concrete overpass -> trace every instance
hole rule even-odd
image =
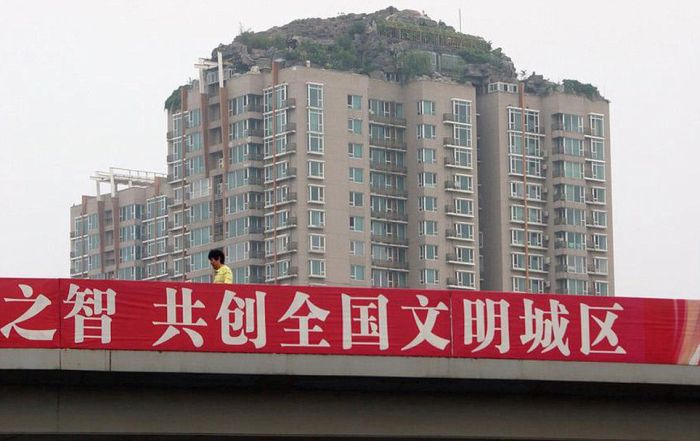
[[[370,439],[575,440],[700,441],[700,371],[695,366],[409,357],[335,356],[38,349],[1,349],[0,354],[0,440],[133,440],[310,439]]]

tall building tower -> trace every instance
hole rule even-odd
[[[604,295],[614,294],[609,117],[608,104],[593,87],[569,79],[557,85],[534,75],[519,85],[511,59],[482,38],[463,34],[420,13],[390,8],[370,14],[351,15],[312,22],[299,21],[260,33],[243,32],[229,45],[219,46],[214,57],[198,61],[199,79],[177,89],[167,100],[167,177],[138,175],[128,171],[101,178],[130,186],[88,199],[72,209],[71,276],[211,282],[212,272],[206,255],[213,248],[223,248],[236,283],[316,284],[416,288],[443,288]],[[316,26],[329,36],[320,40]],[[272,62],[280,54],[290,59]]]
[[[558,92],[541,95],[527,93],[519,97],[519,84],[493,83],[477,98],[479,141],[481,198],[483,245],[483,289],[522,292],[551,292],[575,294],[613,295],[613,242],[610,174],[609,109],[607,101]]]
[[[438,81],[414,81],[407,84],[373,79],[363,75],[298,66],[278,70],[276,63],[271,71],[257,70],[237,76],[223,66],[203,69],[201,83],[181,88],[180,103],[168,113],[168,183],[172,186],[171,223],[176,252],[181,249],[177,237],[182,237],[183,260],[174,255],[174,273],[195,281],[208,281],[211,272],[205,255],[212,246],[224,248],[237,283],[255,282],[399,287],[478,288],[478,216],[473,87]]]
[[[134,170],[112,168],[107,172],[97,172],[92,178],[96,183],[96,196],[83,196],[82,204],[71,206],[71,226],[70,277],[75,278],[142,280],[156,280],[169,278],[170,256],[173,250],[169,244],[167,224],[168,220],[167,202],[169,195],[169,189],[165,182],[165,176],[157,173]],[[101,194],[101,184],[107,184],[111,188],[107,194]]]

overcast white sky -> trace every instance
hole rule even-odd
[[[536,71],[553,80],[573,78],[596,85],[611,102],[611,136],[616,292],[621,296],[700,298],[700,236],[693,221],[700,219],[700,197],[694,193],[700,159],[700,32],[700,7],[695,1],[655,2],[589,0],[585,2],[545,1],[516,2],[402,1],[302,1],[298,2],[256,1],[5,1],[0,2],[0,198],[4,212],[0,216],[0,277],[67,277],[69,272],[69,206],[80,201],[81,194],[95,194],[91,173],[113,166],[164,172],[166,151],[164,100],[174,88],[196,75],[192,64],[222,42],[231,42],[241,25],[259,31],[304,17],[327,17],[349,12],[371,12],[392,5],[402,9],[417,9],[458,28],[458,9],[462,8],[463,32],[485,37],[512,58],[518,70]]]

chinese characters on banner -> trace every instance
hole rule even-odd
[[[700,301],[514,294],[459,291],[435,291],[362,288],[249,285],[218,285],[185,283],[50,279],[0,279],[0,348],[49,348],[267,353],[372,355],[594,361],[699,365],[700,359]]]

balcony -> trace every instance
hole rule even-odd
[[[245,106],[244,106],[242,110],[241,114],[249,112],[256,113],[263,113],[263,108],[262,104],[249,104]],[[235,115],[231,115],[229,116],[233,116]]]
[[[407,167],[402,165],[398,165],[390,163],[382,162],[370,161],[370,169],[392,173],[407,174]]]
[[[296,123],[292,122],[288,122],[287,124],[282,125],[279,127],[277,127],[277,134],[280,134],[288,132],[296,132]]]
[[[472,166],[466,163],[458,163],[453,156],[446,156],[444,159],[444,165],[446,166],[450,166],[464,168],[472,168]]]
[[[584,135],[589,137],[604,138],[604,133],[599,132],[601,131],[594,130],[590,127],[586,127],[585,129],[584,127]]]
[[[248,254],[248,259],[263,259],[265,258],[265,254],[263,250],[251,250]]]
[[[254,129],[250,129],[244,130],[243,135],[245,137],[260,137],[260,138],[264,137],[264,132],[262,128],[252,128]]]
[[[463,260],[458,256],[454,253],[447,253],[446,256],[446,260],[451,263],[455,264],[468,265],[474,265],[474,261],[469,261]]]
[[[466,115],[457,115],[453,113],[443,113],[443,122],[448,123],[470,124],[469,123],[467,119]]]
[[[447,190],[469,191],[471,191],[471,190],[458,187],[456,183],[455,182],[450,180],[446,180],[445,182],[444,180],[444,188]]]
[[[295,108],[296,106],[296,99],[294,98],[289,98],[280,102],[280,106],[275,110],[279,110],[287,108]]]
[[[404,262],[391,260],[379,259],[373,259],[371,260],[372,266],[396,269],[408,270],[408,262]]]
[[[392,236],[384,235],[379,235],[371,234],[371,241],[373,242],[384,243],[394,245],[404,246],[408,246],[408,238],[401,238],[396,236],[390,235]]]
[[[443,139],[443,144],[449,146],[467,147],[471,147],[471,143],[466,139],[464,140],[458,139],[451,137],[446,137],[444,138]]]
[[[393,116],[386,116],[382,115],[370,114],[369,118],[370,122],[379,124],[397,126],[402,127],[406,127],[406,118],[400,118]]]
[[[454,229],[446,229],[445,232],[446,239],[474,241],[473,237],[468,237],[462,236]]]
[[[407,150],[407,145],[405,141],[389,138],[370,138],[370,145],[378,147],[383,147],[392,149],[403,150]]]
[[[408,194],[407,190],[401,190],[394,187],[378,186],[370,186],[370,191],[374,193],[395,197],[407,198]]]
[[[408,215],[405,213],[400,213],[389,211],[385,211],[371,210],[371,217],[376,218],[392,220],[399,221],[408,222]]]

